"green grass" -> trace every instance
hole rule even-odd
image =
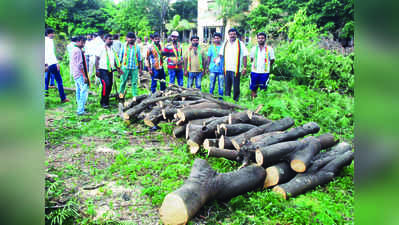
[[[89,160],[94,158],[90,153],[96,143],[83,144],[82,137],[92,137],[107,138],[105,145],[119,152],[110,167],[102,169],[96,168],[96,161],[92,160],[88,165],[91,169],[90,174],[97,180],[114,180],[121,184],[130,186],[139,185],[143,187],[141,194],[148,197],[154,208],[159,208],[165,196],[182,185],[184,181],[188,176],[195,157],[207,158],[204,153],[194,156],[189,154],[183,140],[179,140],[175,143],[171,143],[171,151],[160,148],[145,149],[139,146],[133,155],[125,151],[131,144],[126,134],[130,132],[142,138],[144,144],[150,134],[140,129],[134,124],[128,127],[118,118],[98,120],[101,115],[117,113],[116,106],[107,111],[99,107],[99,97],[90,96],[86,107],[90,115],[82,117],[76,117],[76,105],[73,93],[68,95],[72,102],[61,106],[56,90],[50,90],[50,97],[46,98],[46,109],[60,118],[52,123],[52,127],[46,128],[46,140],[50,148],[46,151],[52,151],[51,146],[63,145],[72,148],[82,148]],[[204,206],[199,213],[202,221],[208,224],[353,224],[354,189],[353,180],[354,168],[353,164],[342,171],[339,176],[327,185],[315,189],[292,199],[284,200],[268,190],[261,190],[236,197],[227,203],[217,202],[212,202]],[[241,96],[239,104],[254,110],[260,104],[264,105],[260,113],[271,119],[278,119],[289,116],[293,118],[296,126],[312,121],[317,122],[321,127],[320,133],[330,132],[338,138],[351,142],[353,138],[353,123],[354,101],[353,97],[334,93],[323,93],[286,81],[275,81],[272,76],[269,88],[266,92],[260,92],[255,100],[250,100],[249,81],[247,77],[243,77],[241,83]],[[223,159],[209,158],[209,162],[214,169],[220,172],[226,172],[234,170],[240,165],[236,163]],[[67,165],[62,169],[56,169],[52,171],[61,177],[66,176],[79,176],[82,172]],[[57,184],[56,191],[48,193],[53,197],[59,197],[64,190],[61,179]],[[82,218],[70,212],[69,216],[84,224],[96,223],[89,218]],[[170,136],[173,125],[165,123],[160,125],[163,133]],[[64,85],[73,87],[69,80],[66,67],[63,67]],[[204,76],[202,84],[203,91],[209,91],[208,77]],[[87,201],[88,210],[87,215],[95,214],[95,206]],[[153,136],[160,141],[160,146],[168,146],[161,136]],[[197,216],[189,224],[193,224],[201,220]],[[234,102],[230,97],[227,101]],[[146,89],[139,92],[146,93]],[[116,104],[112,99],[111,104]],[[52,214],[47,214],[50,219]],[[52,184],[46,183],[47,187]],[[62,107],[63,111],[57,109]]]

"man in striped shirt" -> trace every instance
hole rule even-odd
[[[171,35],[172,40],[172,44],[168,44],[164,49],[162,53],[162,55],[168,57],[167,59],[168,67],[168,72],[170,77],[170,83],[173,84],[175,83],[175,78],[177,78],[177,82],[179,86],[183,87],[183,70],[182,66],[183,62],[183,54],[181,45],[178,42],[179,33],[177,31],[173,31]]]
[[[135,43],[136,37],[133,32],[128,32],[126,36],[126,43],[121,47],[119,55],[121,66],[123,73],[121,77],[121,82],[119,92],[119,98],[122,99],[124,98],[124,95],[126,84],[129,78],[131,79],[132,89],[132,95],[137,97],[137,87],[138,73],[142,74],[142,63],[140,51],[140,47]]]
[[[153,34],[153,44],[148,47],[146,60],[147,58],[147,63],[149,66],[149,72],[151,75],[152,80],[151,83],[151,92],[155,94],[157,87],[157,83],[159,80],[160,84],[160,90],[162,91],[166,89],[165,80],[165,72],[163,68],[163,61],[164,63],[163,57],[161,52],[162,48],[161,44],[160,43],[160,37],[158,33]]]

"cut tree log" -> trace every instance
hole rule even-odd
[[[316,137],[308,137],[301,140],[284,142],[271,145],[267,146],[257,149],[255,153],[255,157],[256,161],[259,166],[268,167],[286,158],[287,158],[292,162],[292,158],[299,159],[303,159],[303,164],[300,164],[299,160],[295,161],[295,168],[292,167],[292,163],[290,164],[292,169],[297,172],[301,172],[298,169],[299,165],[305,165],[304,167],[310,163],[310,159],[324,147],[333,146],[336,142],[331,134],[326,134]],[[295,153],[304,151],[300,155]],[[290,155],[289,154],[294,152],[294,154]],[[311,158],[307,161],[309,156]],[[301,170],[304,168],[300,168]]]
[[[231,140],[236,136],[232,137],[227,137],[223,135],[222,135],[219,140],[219,148],[222,149],[234,149],[234,146]]]
[[[177,97],[179,95],[173,95],[169,96],[155,97],[150,97],[144,100],[139,104],[127,110],[124,114],[124,119],[128,120],[132,118],[134,118],[135,115],[137,115],[147,108],[149,106],[159,101],[162,101],[166,99]]]
[[[219,140],[217,139],[205,139],[203,145],[204,149],[208,150],[212,147],[217,147],[218,145]]]
[[[290,129],[290,130],[282,132],[276,132],[268,133],[256,136],[251,138],[250,140],[253,144],[253,149],[257,149],[263,147],[281,142],[295,140],[299,138],[303,137],[309,134],[313,134],[317,133],[320,129],[319,125],[317,123],[311,122],[298,127]]]
[[[230,114],[231,111],[230,110],[218,109],[207,108],[205,109],[200,109],[202,110],[196,109],[178,109],[177,111],[177,115],[180,120],[184,121],[188,121],[196,119],[208,118],[213,116],[216,117],[222,117]]]
[[[320,169],[316,170],[311,167],[309,169],[306,173],[296,175],[293,179],[286,183],[275,186],[272,190],[277,193],[281,194],[284,199],[286,199],[290,197],[294,197],[300,194],[313,189],[318,186],[326,184],[332,180],[343,167],[350,165],[354,157],[354,153],[351,151],[347,151],[341,155],[337,155],[337,157],[329,162],[324,166]]]
[[[282,131],[287,129],[293,126],[294,122],[292,118],[287,117],[276,121],[272,121],[272,122],[252,129],[233,138],[232,137],[232,142],[235,148],[235,149],[240,150],[240,149],[245,142],[245,141],[250,139],[250,138],[264,133],[278,131]]]
[[[134,106],[139,104],[145,99],[149,97],[149,95],[139,95],[141,96],[136,96],[129,100],[130,101],[125,101],[124,103],[124,107],[126,110]]]
[[[267,174],[264,185],[264,188],[275,186],[275,185],[285,183],[292,179],[297,173],[291,169],[290,164],[287,162],[283,161],[267,168],[266,169],[266,174]]]
[[[250,124],[245,124],[239,123],[237,124],[221,124],[220,127],[220,131],[221,135],[228,136],[235,136],[245,132],[257,126]]]
[[[179,126],[174,128],[173,133],[173,137],[178,138],[179,138],[184,136],[186,132],[186,126],[188,125],[182,125],[184,126]]]
[[[169,121],[173,120],[174,116],[177,112],[177,109],[171,106],[170,106],[166,108],[161,110],[161,112],[163,116],[164,120]]]
[[[308,167],[311,163],[313,157],[317,154],[323,149],[331,147],[337,143],[335,140],[334,136],[330,134],[325,134],[311,140],[306,147],[299,150],[291,154],[289,158],[291,167],[295,172],[301,173],[305,172]]]
[[[256,166],[249,166],[233,172],[225,173],[218,173],[212,169],[206,160],[196,158],[189,177],[180,188],[166,196],[159,210],[161,221],[165,224],[186,224],[199,210],[203,205],[212,200],[220,200],[225,201],[237,196],[254,190],[262,186],[266,175],[263,168]]]
[[[212,147],[208,149],[208,157],[212,157],[225,158],[233,161],[237,161],[238,153],[238,151],[229,149],[221,149],[213,147]]]
[[[243,111],[243,112],[239,112],[229,115],[229,124],[242,123],[248,123],[254,125],[259,126],[270,123],[272,121],[260,116],[254,116],[252,111]]]
[[[163,118],[161,111],[162,110],[161,107],[154,107],[150,113],[148,113],[144,119],[144,122],[147,126],[152,127],[156,126]]]

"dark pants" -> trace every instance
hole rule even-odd
[[[174,84],[175,82],[175,78],[177,78],[177,80],[178,86],[182,87],[183,85],[183,70],[181,69],[168,69],[169,76],[170,82],[170,84]]]
[[[51,74],[50,79],[50,84],[48,85],[52,86],[55,86],[55,81],[54,76],[55,75]],[[49,72],[45,72],[45,79],[47,79],[48,73]]]
[[[100,78],[102,86],[102,93],[100,102],[101,106],[108,106],[109,104],[109,97],[112,89],[113,79],[113,73],[106,70],[100,69]]]
[[[231,96],[231,89],[233,85],[233,99],[236,101],[238,101],[240,93],[240,73],[235,74],[234,72],[230,71],[226,71],[225,78],[225,95],[227,96]]]
[[[45,93],[48,94],[49,83],[50,81],[50,77],[53,75],[57,83],[59,94],[62,102],[63,101],[67,98],[66,97],[64,91],[61,74],[60,75],[60,71],[58,71],[56,63],[48,67],[48,72],[46,73],[47,75],[45,78]]]
[[[151,92],[154,93],[156,92],[157,86],[157,82],[159,81],[160,83],[160,90],[162,91],[166,89],[166,85],[165,81],[160,81],[161,80],[165,80],[165,73],[163,68],[159,70],[152,69],[153,74],[151,84]]]

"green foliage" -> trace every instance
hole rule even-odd
[[[186,20],[190,22],[196,22],[197,20],[197,0],[180,0],[182,1],[177,1],[172,4],[170,8],[167,17],[168,15],[168,20],[170,20],[176,15],[180,15],[182,20]]]
[[[322,89],[330,92],[339,90],[340,92],[353,94],[354,88],[353,55],[347,56],[321,48],[318,44],[320,35],[320,30],[312,23],[303,10],[299,10],[292,21],[287,24],[287,32],[288,38],[292,41],[288,42],[283,41],[275,48],[276,62],[274,68],[274,73],[280,78],[294,78],[297,83],[302,85],[306,85],[311,88]]]
[[[190,23],[189,21],[185,19],[181,20],[181,19],[180,15],[176,14],[170,22],[166,24],[166,29],[168,30],[168,34],[175,30],[180,31],[189,30],[196,27],[194,23]]]

